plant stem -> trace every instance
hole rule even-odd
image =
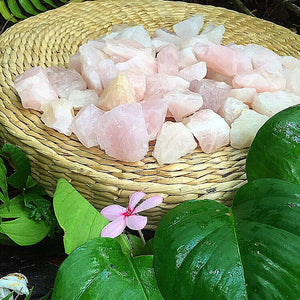
[[[256,16],[243,4],[243,2],[239,0],[234,0],[234,1],[241,10],[245,13],[252,16]]]
[[[138,232],[142,241],[143,241],[144,247],[146,244],[143,234],[141,230],[138,230]]]

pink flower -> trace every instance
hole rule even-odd
[[[103,209],[100,213],[108,220],[112,222],[107,225],[102,229],[101,233],[101,237],[109,237],[114,238],[122,233],[126,226],[133,230],[139,230],[143,229],[146,225],[147,221],[147,217],[136,215],[140,212],[154,207],[162,203],[163,199],[161,196],[155,196],[147,199],[142,203],[136,207],[137,204],[146,194],[142,192],[136,192],[131,194],[129,198],[129,204],[127,209],[122,207],[118,205],[111,205]]]

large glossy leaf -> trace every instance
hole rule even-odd
[[[34,244],[40,241],[49,233],[50,227],[46,225],[46,223],[42,221],[38,222],[30,218],[31,210],[25,207],[22,196],[20,195],[12,199],[11,198],[9,209],[3,205],[0,208],[0,216],[2,219],[0,226],[0,232],[6,235],[14,242],[19,245],[25,246]]]
[[[285,180],[300,184],[300,105],[298,105],[284,110],[275,115],[266,122],[258,132],[250,148],[247,158],[246,167],[247,177],[248,181],[254,180],[260,178],[276,178]]]
[[[295,184],[277,179],[260,179],[245,185],[237,192],[232,209],[228,208],[217,202],[208,200],[196,200],[183,203],[168,212],[161,221],[156,232],[154,242],[154,267],[159,287],[165,299],[297,299],[300,293],[300,186]]]
[[[113,239],[107,238],[98,238],[89,241],[85,244],[73,251],[69,257],[62,264],[58,271],[53,292],[52,299],[68,300],[79,299],[95,299],[99,300],[103,299],[107,300],[126,299],[137,299],[141,300],[146,299],[158,300],[162,299],[156,283],[152,266],[152,256],[143,256],[130,258],[123,253],[118,242]]]

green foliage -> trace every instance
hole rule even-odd
[[[0,152],[0,155],[13,167],[14,172],[8,175],[4,161],[0,157],[0,199],[2,203],[0,206],[0,243],[9,244],[13,242],[19,245],[31,245],[36,243],[43,239],[48,234],[53,235],[58,225],[52,210],[52,204],[44,189],[36,184],[36,183],[30,175],[31,169],[29,161],[24,152],[17,147],[10,144],[4,144]],[[9,186],[12,187],[14,197],[10,200],[9,193]],[[20,194],[15,196],[18,189]]]
[[[109,300],[122,299],[147,299],[158,300],[162,299],[156,283],[152,266],[152,256],[141,256],[132,258],[124,255],[118,242],[110,238],[98,238],[89,241],[85,244],[73,251],[69,257],[65,260],[59,269],[55,282],[52,299],[65,299],[69,300],[76,299],[105,299]]]
[[[246,168],[248,182],[260,178],[278,178],[294,182],[300,184],[300,104],[286,109],[271,117],[258,132],[250,148],[247,159]]]

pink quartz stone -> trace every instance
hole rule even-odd
[[[189,153],[192,153],[197,146],[197,144],[190,130],[181,123],[179,122],[172,122],[168,121],[163,124],[156,141],[155,147],[153,151],[153,155],[159,164],[169,164],[174,163],[181,157]]]
[[[170,75],[175,75],[177,74],[179,69],[178,65],[179,59],[179,52],[177,48],[173,44],[169,44],[161,49],[158,53],[157,56],[157,63],[158,73],[162,73]]]
[[[245,55],[244,55],[232,48],[224,46],[211,43],[210,45],[196,44],[194,48],[195,53],[198,60],[205,61],[208,68],[210,68],[219,73],[228,76],[233,76],[241,72],[251,71],[252,69],[251,59]]]
[[[198,141],[201,148],[203,152],[207,153],[211,153],[215,151],[219,148],[228,144],[229,142],[229,138],[230,128],[223,118],[208,108],[197,112],[185,121],[186,126],[190,129]]]
[[[237,99],[248,105],[251,105],[252,102],[254,97],[257,93],[255,88],[240,88],[236,89],[232,89],[229,96]]]
[[[257,112],[264,115],[271,117],[275,114],[291,106],[298,104],[300,104],[300,97],[294,94],[282,91],[277,91],[275,92],[266,92],[258,94],[254,97],[254,99],[252,103],[252,108]],[[299,119],[300,121],[300,116]]]
[[[16,77],[14,81],[15,87],[21,99],[22,104],[24,108],[29,108],[37,110],[41,110],[41,105],[48,103],[53,100],[57,100],[58,96],[51,84],[46,74],[46,72],[41,66],[29,69],[20,75]]]
[[[79,111],[75,117],[72,122],[71,128],[73,132],[84,146],[88,148],[98,145],[96,131],[97,126],[96,126],[99,121],[100,116],[105,112],[98,108],[93,104],[91,104],[86,106]]]
[[[121,71],[120,74],[122,74],[126,76],[129,82],[132,86],[134,89],[135,93],[135,97],[137,101],[141,101],[143,98],[145,93],[146,87],[146,77],[145,75],[140,69],[136,68],[131,68],[133,69],[128,69],[124,71]]]
[[[114,62],[110,59],[104,59],[99,62],[98,67],[101,80],[103,88],[105,88],[109,83],[109,82],[117,76],[117,70]]]
[[[88,87],[86,83],[82,77],[77,71],[60,67],[54,66],[56,67],[50,67],[46,69],[46,73],[49,80],[52,86],[55,90],[60,98],[68,98],[71,92],[75,90],[84,90]]]
[[[144,99],[152,98],[153,96],[162,97],[167,93],[171,91],[178,90],[184,90],[188,89],[189,85],[187,81],[182,78],[178,76],[172,76],[170,75],[157,73],[147,77],[146,82],[146,89]]]
[[[47,126],[56,130],[59,132],[68,136],[71,135],[72,131],[71,126],[74,116],[72,105],[67,99],[59,99],[53,100],[47,104],[43,104],[41,108],[44,113],[42,114],[41,119]]]
[[[286,80],[286,85],[285,90],[288,92],[293,93],[299,96],[300,96],[300,86],[299,82],[300,74],[300,67],[298,68],[290,69],[286,69],[284,72],[284,77]]]
[[[280,58],[281,62],[284,67],[292,70],[295,69],[300,69],[300,59],[294,58],[296,57],[288,56],[281,56]]]
[[[216,112],[218,111],[222,104],[227,98],[228,97],[231,90],[230,86],[223,82],[219,82],[207,79],[203,79],[201,80],[195,80],[191,82],[190,86],[190,90],[198,93],[202,96],[203,100],[203,105],[201,109],[210,109]]]
[[[156,51],[158,51],[163,47],[171,43],[175,45],[177,47],[182,43],[182,39],[172,32],[164,28],[160,28],[156,30],[155,31],[152,37],[152,42],[156,49]]]
[[[141,160],[147,153],[148,149],[149,137],[141,105],[140,103],[135,103],[127,104],[122,104],[107,112],[106,112],[101,116],[97,126],[97,139],[100,146],[105,152],[108,155],[122,161],[131,162],[135,162]]]
[[[261,127],[261,126],[270,118],[266,116],[258,113],[251,109],[247,109],[242,111],[241,115],[231,124],[230,137],[231,146],[234,148],[241,149],[250,146],[257,132]]]
[[[243,73],[237,74],[234,78],[232,82],[233,87],[236,88],[241,88],[246,87],[251,88],[255,88],[257,92],[273,91],[282,90],[286,87],[286,79],[283,77],[277,74],[270,73],[263,71],[254,70],[254,71],[247,73]]]
[[[164,99],[168,101],[168,108],[172,115],[175,119],[177,121],[182,121],[182,119],[192,114],[201,108],[203,104],[203,100],[200,94],[199,93],[195,93],[188,90],[184,90],[180,91],[173,91],[166,94],[165,93]]]
[[[222,105],[218,111],[218,114],[222,117],[223,117],[226,122],[230,125],[231,125],[233,121],[239,117],[241,113],[244,109],[249,109],[249,107],[241,101],[236,99],[232,97],[228,97]]]
[[[115,107],[122,103],[131,103],[136,102],[135,96],[135,92],[132,86],[129,81],[125,75],[119,73],[115,78],[110,81],[110,82],[104,90],[98,100],[97,107],[98,107],[105,111],[110,110]]]
[[[168,104],[169,103],[165,100],[161,99],[149,99],[149,100],[141,102],[147,129],[149,136],[149,140],[155,140],[157,135],[163,124],[165,120],[167,112]]]
[[[199,15],[195,15],[183,21],[178,23],[173,26],[174,31],[179,37],[183,39],[187,39],[192,37],[198,35],[200,30],[203,26],[204,22],[203,20],[203,16]]]
[[[205,77],[206,79],[210,79],[216,81],[224,82],[228,85],[232,86],[232,83],[233,77],[231,76],[224,75],[217,72],[209,68],[207,68],[207,73]]]
[[[179,52],[179,62],[178,60],[179,69],[183,69],[194,64],[198,62],[197,58],[195,56],[193,49],[193,47],[188,47],[181,49]]]
[[[201,37],[205,37],[206,38],[210,41],[216,44],[221,44],[223,35],[225,32],[225,27],[222,25],[215,25],[214,23],[210,22],[208,24],[203,30],[200,35]]]
[[[179,71],[178,75],[187,81],[190,82],[194,80],[199,80],[203,79],[206,75],[207,71],[206,64],[205,62],[199,62],[185,68],[180,71]]]
[[[79,73],[81,73],[81,61],[80,54],[78,51],[77,53],[70,57],[69,64],[68,62],[68,67],[69,69],[73,69]]]
[[[93,90],[86,90],[80,91],[82,90],[75,90],[71,92],[69,98],[68,96],[68,101],[71,103],[73,108],[75,109],[79,109],[87,105],[92,104],[96,105],[98,101],[98,94]]]

